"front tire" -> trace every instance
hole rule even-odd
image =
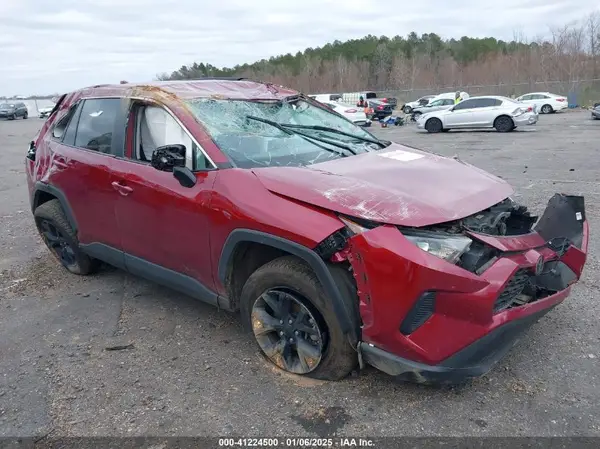
[[[44,242],[50,251],[63,266],[65,268],[72,273],[80,275],[86,275],[92,273],[97,267],[98,261],[89,257],[81,251],[78,240],[75,233],[69,223],[61,206],[59,201],[55,199],[42,204],[35,209],[34,217],[37,228]]]
[[[23,119],[28,119],[28,114],[26,111],[23,116]]]
[[[403,112],[406,114],[410,114],[412,112],[412,108],[410,106],[406,105],[405,105],[403,109]]]
[[[341,330],[341,326],[333,309],[331,299],[327,297],[318,279],[310,267],[294,256],[286,256],[274,260],[257,269],[248,279],[242,290],[240,301],[241,314],[245,327],[253,332],[255,340],[262,353],[269,361],[285,371],[314,378],[326,380],[340,380],[347,376],[357,364],[357,355]]]
[[[549,114],[553,112],[553,109],[551,105],[547,104],[543,105],[540,111],[541,113],[545,114]]]
[[[509,132],[514,130],[515,126],[513,121],[510,117],[506,116],[501,116],[496,118],[494,122],[494,128],[499,132]]]
[[[425,124],[425,129],[430,133],[438,133],[442,131],[443,129],[442,121],[437,118],[429,118]]]

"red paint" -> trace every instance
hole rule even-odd
[[[235,228],[249,228],[287,239],[312,249],[326,237],[343,227],[335,212],[387,224],[352,237],[348,246],[333,256],[332,263],[350,261],[358,290],[360,312],[363,323],[362,340],[403,357],[430,364],[438,363],[502,324],[560,302],[568,295],[569,289],[539,301],[494,315],[492,305],[509,278],[520,268],[534,266],[541,255],[546,261],[557,257],[537,233],[515,237],[470,235],[506,253],[479,276],[424,252],[402,236],[394,225],[423,226],[459,219],[484,209],[508,197],[513,191],[506,182],[472,166],[395,144],[384,150],[304,167],[277,167],[254,169],[220,169],[196,173],[196,186],[184,189],[170,173],[158,171],[149,165],[127,159],[133,154],[133,121],[130,113],[125,128],[124,158],[66,146],[52,140],[47,130],[79,99],[89,97],[141,97],[170,108],[217,165],[229,160],[179,99],[211,94],[235,98],[280,98],[295,92],[259,83],[201,82],[170,82],[143,86],[127,84],[84,89],[67,96],[55,114],[48,119],[36,140],[36,162],[26,161],[27,180],[30,193],[37,181],[53,185],[65,193],[79,226],[78,236],[81,243],[100,242],[195,278],[222,296],[228,292],[215,275],[225,241]],[[400,324],[418,296],[428,290],[439,290],[434,316],[407,338],[399,332]],[[586,259],[589,226],[585,223],[582,249],[570,248],[562,258],[579,276]]]
[[[308,168],[296,167],[272,167],[253,170],[267,189],[285,196],[352,216],[380,222],[408,226],[423,226],[460,219],[480,211],[507,198],[514,191],[506,182],[471,166],[454,160],[440,157],[396,144],[393,144],[384,150],[312,165]]]

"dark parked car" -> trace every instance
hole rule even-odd
[[[28,109],[26,105],[22,102],[17,102],[13,103],[4,103],[0,104],[0,118],[5,118],[11,120],[21,117],[24,119],[28,119]]]
[[[597,120],[600,119],[600,103],[595,103],[593,109],[592,107],[591,114],[592,118]]]
[[[372,120],[379,120],[383,119],[392,115],[395,107],[388,103],[384,103],[381,99],[369,99],[368,102],[369,106],[372,110],[372,113],[369,114],[368,118]]]
[[[523,331],[567,297],[573,284],[581,277],[588,248],[588,226],[582,197],[556,194],[539,220],[510,198],[514,190],[503,180],[463,162],[384,141],[293,90],[249,80],[203,80],[96,86],[65,94],[30,146],[25,163],[34,221],[51,254],[70,272],[81,275],[93,272],[100,260],[173,288],[231,312],[239,311],[250,335],[267,359],[285,371],[323,379],[342,379],[358,365],[370,364],[391,375],[420,382],[453,382],[484,374],[509,350]]]

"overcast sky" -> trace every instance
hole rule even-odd
[[[516,29],[530,36],[545,34],[549,25],[559,25],[584,17],[598,3],[584,0],[427,0],[389,2],[370,0],[170,0],[0,0],[0,95],[24,95],[60,92],[98,83],[151,80],[160,72],[170,72],[192,62],[208,62],[220,67],[233,65],[323,45],[336,39],[343,40],[368,35],[405,35],[413,30],[418,33],[435,32],[446,38],[462,36],[512,38]]]

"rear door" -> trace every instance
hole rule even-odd
[[[483,99],[478,99],[472,114],[472,126],[482,127],[491,126],[498,114],[498,109],[502,103],[501,100],[493,98],[481,98]]]
[[[115,205],[118,195],[111,185],[111,167],[114,156],[123,154],[124,146],[124,112],[122,100],[116,98],[82,100],[72,107],[68,113],[54,125],[49,133],[48,144],[51,166],[49,183],[62,191],[70,206],[78,227],[78,238],[81,244],[99,243],[114,248],[121,246],[115,212]],[[113,261],[115,265],[122,265],[117,261]]]

